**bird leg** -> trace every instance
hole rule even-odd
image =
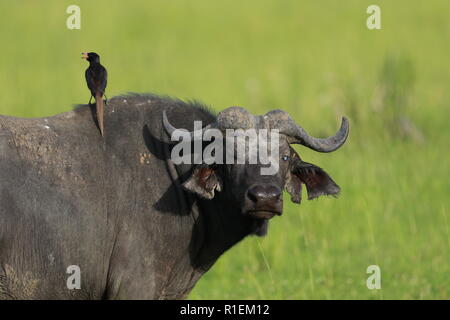
[[[105,98],[105,105],[107,105],[108,99],[106,95],[107,94],[104,94]]]
[[[91,102],[91,101],[93,97],[91,94],[89,101],[88,105],[89,104],[90,106]]]

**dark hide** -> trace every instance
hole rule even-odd
[[[173,299],[186,297],[197,281],[213,264],[221,254],[249,234],[264,234],[267,228],[267,220],[258,220],[242,214],[239,204],[229,200],[226,193],[219,190],[223,182],[217,172],[188,165],[175,166],[170,160],[170,146],[161,122],[161,114],[164,109],[175,126],[192,130],[193,120],[202,120],[205,124],[215,121],[215,116],[199,104],[148,95],[135,95],[111,98],[105,108],[104,120],[106,136],[101,138],[89,106],[81,106],[70,112],[47,118],[27,119],[0,116],[0,299]],[[325,182],[328,191],[335,192],[337,186],[326,184],[327,175],[318,168],[305,166],[293,168],[292,188],[286,188],[298,198],[301,183],[306,184],[311,198],[319,195]],[[68,275],[66,270],[72,264],[81,268],[81,290],[69,290],[66,286]],[[196,187],[190,179],[199,184],[211,200],[205,199],[185,189]],[[307,178],[311,172],[315,173],[316,179]]]

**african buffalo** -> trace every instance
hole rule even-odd
[[[348,134],[348,121],[344,118],[340,129],[335,136],[325,139],[312,138],[283,111],[272,111],[263,116],[253,116],[242,108],[232,107],[216,115],[200,104],[150,95],[128,95],[110,99],[105,111],[105,138],[101,137],[94,121],[95,111],[88,106],[80,106],[70,112],[46,118],[28,119],[0,116],[0,299],[174,299],[186,297],[200,277],[210,268],[222,253],[250,234],[264,235],[267,230],[268,219],[282,213],[282,190],[287,190],[293,202],[300,203],[302,183],[306,186],[309,198],[337,194],[340,190],[327,173],[315,165],[304,162],[289,145],[300,144],[321,152],[332,152],[344,143]],[[174,164],[170,157],[173,144],[169,136],[177,127],[192,130],[194,120],[202,120],[204,124],[223,130],[227,128],[276,128],[280,131],[279,172],[271,177],[259,174],[260,164]],[[78,266],[81,273],[81,289],[67,288],[68,266]]]

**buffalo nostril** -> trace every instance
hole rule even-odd
[[[258,202],[275,201],[280,201],[281,197],[281,192],[280,188],[277,187],[272,185],[257,185],[249,188],[247,194],[248,198],[252,201],[256,203]]]
[[[256,203],[258,201],[260,194],[260,190],[259,186],[256,186],[252,187],[248,190],[247,195],[250,200]]]

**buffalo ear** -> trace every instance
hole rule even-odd
[[[191,175],[182,185],[186,190],[197,194],[203,198],[208,199],[214,198],[216,189],[220,193],[222,186],[220,179],[216,173],[214,168],[207,165],[200,165],[195,167]]]
[[[302,194],[302,183],[300,179],[295,175],[291,172],[288,175],[285,187],[286,191],[290,194],[291,197],[291,201],[295,203],[299,203],[301,202]]]
[[[339,194],[340,188],[323,169],[310,163],[304,162],[296,158],[291,170],[290,176],[287,182],[286,190],[291,194],[291,198],[293,202],[299,203],[301,199],[301,185],[302,183],[306,185],[309,200],[316,198],[323,195],[331,195],[335,196]]]

